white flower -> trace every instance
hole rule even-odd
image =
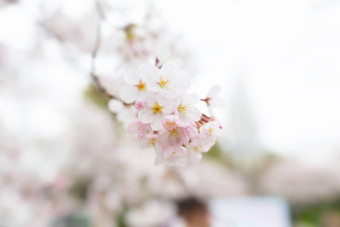
[[[150,123],[152,129],[157,131],[163,129],[162,123],[163,117],[164,116],[173,112],[173,105],[171,101],[159,95],[154,95],[154,96],[147,99],[145,107],[141,110],[140,110],[138,114],[138,118],[144,123]]]
[[[194,94],[190,94],[179,98],[179,99],[176,110],[175,111],[182,125],[188,125],[192,124],[193,121],[197,121],[200,120],[202,114],[201,113],[195,106],[199,101],[200,100],[198,96]]]
[[[132,69],[126,72],[123,76],[124,81],[127,85],[122,88],[121,93],[121,98],[124,102],[128,103],[132,103],[136,101],[139,98],[143,97],[143,95],[145,95],[148,88],[147,83],[147,71],[149,70],[150,66],[147,64],[140,67],[142,68],[136,69]]]
[[[210,89],[206,98],[201,101],[207,102],[205,103],[207,104],[210,114],[214,115],[214,108],[221,108],[225,106],[224,100],[218,96],[221,90],[221,88],[219,85],[215,85]]]
[[[178,62],[174,61],[168,61],[159,69],[156,67],[158,70],[149,75],[151,76],[151,81],[150,86],[153,91],[158,92],[164,93],[166,97],[172,98],[184,91],[185,91],[189,82],[186,76],[183,72],[180,71],[178,64]]]
[[[202,152],[206,152],[214,145],[216,141],[216,137],[221,135],[222,131],[222,127],[219,122],[215,121],[213,121],[205,124],[199,128],[199,139],[202,151]]]

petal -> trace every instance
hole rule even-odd
[[[164,75],[171,76],[172,78],[172,74],[173,74],[179,71],[179,67],[181,63],[182,62],[180,62],[176,60],[170,60],[163,64],[163,65],[160,71],[161,71],[161,74]]]
[[[166,62],[164,65],[163,63],[161,70],[160,68],[161,75],[171,76],[172,72],[174,71],[174,67],[175,67],[172,61],[170,61]]]
[[[129,123],[127,128],[127,132],[130,134],[134,134],[138,132],[138,130],[137,125],[139,121],[140,120],[136,119],[135,120]]]
[[[222,88],[218,85],[216,85],[212,87],[209,91],[207,97],[208,97],[212,98],[217,96],[219,93],[221,89]]]
[[[177,94],[184,93],[187,89],[189,84],[189,80],[183,80],[180,78],[174,78],[176,79],[172,79],[172,81],[169,85],[169,91],[174,93]]]
[[[166,99],[160,99],[159,102],[162,107],[163,105],[163,113],[166,114],[170,114],[174,112],[176,108],[176,102],[172,100]]]
[[[185,104],[187,104],[194,105],[200,101],[200,99],[198,95],[194,94],[191,94],[187,95],[183,97],[183,101],[181,101]]]
[[[140,77],[140,72],[134,69],[132,69],[127,71],[123,74],[123,78],[126,83],[130,85],[135,85],[139,83]]]
[[[179,126],[179,121],[178,116],[174,115],[167,115],[163,118],[162,123],[163,127],[168,131],[170,132],[171,131]]]
[[[129,86],[124,87],[121,91],[121,92],[120,96],[123,101],[127,103],[131,103],[135,101],[138,97],[138,89],[135,87]]]
[[[190,114],[191,119],[194,121],[199,121],[201,119],[202,113],[195,107],[191,107]]]
[[[158,79],[160,76],[160,70],[156,67],[150,64],[143,64],[141,67],[141,78],[145,80],[146,82],[158,80]]]
[[[162,120],[162,115],[157,115],[156,118],[152,118],[155,120],[151,123],[151,128],[156,131],[158,131],[162,129],[163,129]]]
[[[181,124],[181,125],[186,126],[191,125],[192,122],[188,116],[189,115],[181,114],[183,113],[178,113],[178,117]]]
[[[141,110],[138,114],[138,118],[144,123],[150,123],[154,121],[155,121],[155,115],[151,109],[149,108],[148,108]]]
[[[210,105],[217,108],[221,108],[225,107],[225,101],[221,98],[217,97],[212,99],[211,99],[209,103]]]
[[[115,99],[111,99],[108,104],[108,106],[109,110],[115,113],[119,112],[123,107],[123,106],[122,102],[119,101]]]
[[[163,46],[165,47],[162,47],[156,52],[157,56],[159,59],[161,64],[165,64],[165,62],[171,59],[172,53],[171,48],[169,47]]]
[[[183,85],[181,86],[187,86],[189,84],[190,80],[190,79],[189,75],[183,72],[177,71],[179,72],[174,72],[171,76],[176,80],[174,81],[179,81],[177,82]]]
[[[195,126],[191,125],[188,125],[190,126],[185,127],[185,132],[187,136],[191,139],[191,144],[194,145],[198,145],[196,144],[200,142],[198,139],[199,133],[198,135],[198,130]]]

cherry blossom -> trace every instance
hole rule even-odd
[[[156,61],[156,65],[145,63],[135,69],[131,69],[122,76],[126,86],[121,91],[120,97],[122,98],[119,106],[114,98],[109,103],[110,110],[118,113],[118,118],[128,124],[127,131],[136,137],[138,146],[143,149],[151,148],[155,150],[156,154],[155,164],[165,163],[167,165],[177,165],[184,166],[189,164],[196,163],[202,158],[202,153],[208,151],[215,143],[217,138],[221,133],[222,128],[219,122],[213,117],[209,117],[201,112],[196,106],[200,101],[204,101],[209,105],[214,102],[215,95],[219,92],[217,87],[213,88],[206,99],[201,99],[195,94],[187,94],[186,90],[190,81],[184,72],[182,72],[180,62],[175,60],[169,60],[162,64]],[[126,118],[126,116],[135,116],[131,118]]]
[[[188,136],[184,127],[177,127],[170,131],[165,131],[159,135],[159,142],[161,146],[164,150],[166,150],[171,147],[171,148],[176,147],[181,147],[183,143],[184,144],[188,143],[190,139]]]
[[[124,74],[123,77],[124,81],[127,85],[122,89],[121,93],[121,97],[124,102],[128,103],[132,103],[145,94],[145,93],[147,89],[147,85],[145,75],[139,70],[130,70]]]
[[[162,123],[163,127],[170,132],[172,131],[179,126],[179,120],[178,116],[174,115],[166,115],[163,120]]]
[[[127,131],[131,134],[133,134],[137,135],[138,138],[143,138],[147,133],[150,127],[148,124],[144,124],[143,122],[138,119],[134,119],[129,125],[127,129]]]
[[[212,121],[214,122],[209,122],[205,124],[199,128],[199,139],[201,143],[203,149],[202,152],[207,152],[211,147],[211,146],[215,144],[216,140],[217,137],[221,135],[222,130],[222,126],[216,121]]]
[[[176,165],[180,166],[184,166],[188,164],[187,161],[187,149],[184,147],[170,147],[164,150],[161,150],[158,146],[158,149],[156,149],[156,157],[155,164],[158,165],[161,163],[165,163],[167,165],[172,166],[176,166]]]
[[[224,107],[225,103],[224,103],[223,99],[218,96],[221,90],[221,88],[219,85],[215,85],[210,89],[206,98],[201,100],[205,102],[206,102],[207,105],[209,110],[210,114],[214,115],[214,108],[219,108]]]
[[[163,97],[159,95],[155,97],[150,97],[146,104],[146,105],[143,109],[139,111],[138,116],[138,117],[142,122],[146,123],[150,123],[153,130],[159,130],[163,128],[162,123],[162,122],[164,115],[169,114],[173,111],[172,104],[170,101]]]
[[[199,102],[199,98],[197,95],[193,94],[192,94],[180,98],[180,99],[177,106],[176,112],[179,118],[180,122],[184,125],[189,125],[191,122],[200,120],[201,116],[201,112],[194,106]]]
[[[158,147],[158,136],[155,134],[154,134],[149,133],[147,134],[143,137],[137,140],[137,144],[138,144],[140,148],[144,149],[149,148],[154,148]]]
[[[160,92],[166,95],[167,97],[172,98],[179,94],[184,90],[185,90],[188,84],[188,80],[186,80],[186,75],[180,69],[178,62],[174,61],[167,61],[166,63],[159,68],[155,67],[159,70],[154,70],[152,74],[150,74],[151,78],[151,84],[150,82],[151,89],[156,92]]]

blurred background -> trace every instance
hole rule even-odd
[[[256,0],[171,0],[0,0],[0,227],[34,226],[39,227],[120,227],[124,226],[145,227],[155,226],[174,227],[258,227],[340,227],[340,1],[334,0]],[[93,75],[97,76],[108,92],[114,93],[120,85],[119,80],[122,71],[154,55],[163,56],[165,52],[183,60],[186,69],[192,76],[190,89],[204,98],[211,86],[217,84],[222,87],[221,97],[225,100],[225,107],[215,112],[225,129],[217,144],[207,153],[199,164],[182,168],[154,166],[154,152],[137,148],[121,122],[128,115],[124,108],[117,114],[111,114],[107,107],[108,100],[93,84]]]

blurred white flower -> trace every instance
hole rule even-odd
[[[271,195],[277,195],[285,198],[295,204],[314,204],[321,201],[327,201],[336,197],[340,193],[339,180],[339,173],[337,164],[323,167],[311,166],[292,160],[287,159],[285,160],[277,161],[269,166],[260,177],[259,180],[260,190],[264,193]]]
[[[173,203],[165,201],[157,200],[149,200],[144,203],[141,207],[134,208],[128,212],[126,217],[128,226],[135,227],[139,227],[160,226],[168,226],[177,215],[176,212],[176,208]]]
[[[113,99],[108,103],[108,106],[109,110],[117,114],[117,119],[122,122],[124,123],[125,127],[128,127],[128,125],[134,118],[135,120],[136,113],[135,109],[133,106],[129,105],[125,105],[121,102],[117,100]]]

